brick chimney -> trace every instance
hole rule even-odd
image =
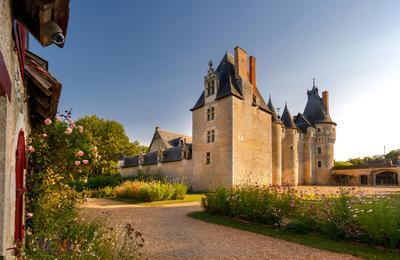
[[[326,112],[329,113],[329,92],[327,91],[323,91],[322,93],[322,97],[323,105],[325,109]]]
[[[248,76],[247,57],[247,53],[242,49],[238,46],[234,48],[235,60],[235,74],[237,78],[241,78],[244,80],[248,80]]]
[[[256,86],[256,58],[254,56],[250,56],[249,59],[249,82],[254,86]]]

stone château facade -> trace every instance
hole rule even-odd
[[[308,99],[304,112],[292,117],[286,104],[281,117],[277,113],[270,98],[267,104],[256,86],[256,59],[252,56],[247,59],[247,53],[237,46],[233,55],[227,53],[215,70],[211,61],[204,79],[204,88],[201,95],[192,109],[192,137],[167,132],[157,127],[147,154],[123,159],[121,163],[121,172],[123,176],[136,174],[140,171],[160,172],[170,177],[186,177],[193,190],[211,190],[221,186],[229,187],[240,184],[280,185],[286,184],[294,185],[313,184],[323,185],[332,183],[331,170],[334,163],[335,123],[330,119],[328,92],[324,91],[321,99],[314,81],[312,90],[307,91]]]

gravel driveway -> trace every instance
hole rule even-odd
[[[91,218],[102,215],[108,215],[109,223],[131,223],[135,229],[143,233],[146,243],[144,254],[149,259],[263,259],[356,259],[352,256],[328,252],[273,238],[224,226],[207,223],[186,216],[189,212],[201,210],[198,202],[174,204],[148,207],[134,205],[102,199],[91,199],[82,206],[82,217]]]

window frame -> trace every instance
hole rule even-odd
[[[319,159],[317,164],[318,168],[322,168],[322,161],[320,160]]]
[[[211,163],[211,152],[206,152],[206,165],[210,165]]]
[[[215,129],[211,129],[213,130],[208,130],[207,133],[207,143],[214,143],[215,141]]]
[[[207,121],[211,121],[215,119],[215,110],[214,106],[211,106],[207,108]]]

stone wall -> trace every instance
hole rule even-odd
[[[244,99],[233,98],[233,123],[232,127],[233,135],[233,185],[248,184],[255,184],[268,185],[272,183],[272,120],[270,114],[262,110],[256,105],[252,105],[253,101],[252,85],[244,80],[243,93]],[[259,100],[255,102],[261,102]]]
[[[214,96],[206,98],[204,106],[193,111],[192,116],[192,130],[193,178],[194,184],[193,188],[196,190],[211,190],[220,187],[231,187],[233,183],[232,176],[232,105],[233,101],[237,97],[229,96],[216,101]],[[210,106],[214,106],[215,116],[215,120],[207,121],[207,110]],[[207,143],[207,131],[215,129],[215,142],[211,143]],[[210,152],[211,160],[210,164],[206,164],[206,153]]]
[[[297,185],[298,181],[298,150],[299,134],[296,129],[285,129],[284,134],[284,140],[282,146],[282,184]]]
[[[25,132],[25,139],[30,131],[28,121],[28,117],[27,104],[21,101],[24,100],[26,91],[24,87],[19,68],[19,63],[17,54],[14,50],[14,43],[12,35],[12,27],[11,4],[11,0],[0,0],[0,51],[3,55],[12,85],[12,91],[11,102],[9,102],[6,96],[0,96],[0,192],[0,256],[5,256],[6,259],[11,258],[11,251],[5,249],[13,247],[13,243],[15,220],[15,164],[16,160],[15,155],[17,144],[18,135],[21,130]]]
[[[277,185],[281,185],[282,183],[282,133],[283,129],[281,123],[272,123],[272,184]]]
[[[161,163],[149,165],[144,165],[140,167],[133,167],[121,168],[120,171],[122,177],[133,176],[137,175],[139,172],[152,173],[159,173],[164,175],[172,179],[178,179],[187,180],[189,187],[193,186],[193,160],[184,159],[180,161]]]
[[[315,156],[316,178],[316,184],[321,185],[325,185],[332,184],[333,182],[331,169],[333,168],[334,164],[334,144],[336,137],[335,128],[335,124],[316,124],[316,138],[315,151],[314,149]],[[318,153],[318,147],[322,148],[321,149],[321,154]],[[318,166],[318,161],[321,161],[321,167]]]

